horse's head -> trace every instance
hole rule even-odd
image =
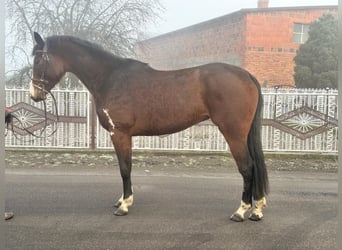
[[[30,86],[30,94],[32,99],[37,102],[41,101],[46,99],[46,94],[58,83],[65,73],[64,64],[61,58],[54,53],[49,52],[47,44],[38,33],[34,32],[34,37],[36,44],[34,47],[33,52],[34,59],[32,80]]]

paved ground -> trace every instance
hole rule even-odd
[[[133,177],[135,196],[135,203],[126,217],[117,217],[113,215],[114,196],[118,197],[121,193],[121,182],[118,171],[110,154],[67,154],[41,153],[37,155],[9,151],[6,156],[7,167],[6,171],[7,187],[6,208],[15,211],[15,218],[6,222],[7,226],[6,249],[190,249],[301,249],[336,249],[337,187],[337,165],[334,159],[280,159],[269,159],[271,193],[268,198],[268,206],[265,210],[265,219],[260,222],[246,221],[242,223],[235,223],[229,220],[229,216],[239,205],[242,181],[236,170],[232,160],[224,156],[206,155],[174,156],[135,155]],[[285,162],[282,168],[271,165],[276,162],[281,166]],[[304,165],[303,169],[290,167]]]

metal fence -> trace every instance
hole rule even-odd
[[[264,103],[263,126],[263,148],[267,151],[288,151],[311,152],[337,152],[338,123],[337,110],[337,90],[295,89],[263,89]]]
[[[8,147],[36,147],[59,148],[94,148],[101,149],[112,148],[109,135],[98,123],[91,101],[91,97],[86,89],[57,89],[53,91],[57,101],[59,117],[59,121],[57,124],[52,99],[47,100],[47,112],[45,116],[43,104],[31,102],[27,89],[12,89],[6,88],[6,106],[11,108],[13,112],[21,122],[14,121],[14,133],[8,130],[4,143]],[[291,89],[263,89],[264,105],[262,137],[264,151],[295,152],[312,152],[333,153],[337,152],[337,90]],[[158,150],[187,150],[210,151],[226,151],[230,149],[216,126],[209,121],[205,121],[181,132],[165,136],[133,137],[133,147],[137,149]],[[43,138],[35,138],[21,127],[23,126]],[[57,128],[57,132],[50,137],[44,137],[50,134]]]

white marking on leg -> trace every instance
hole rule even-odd
[[[255,201],[255,205],[250,216],[250,217],[254,215],[258,217],[260,220],[263,216],[262,210],[265,206],[266,208],[266,199],[264,196],[263,198],[257,201]]]
[[[114,135],[115,125],[108,112],[108,109],[103,109],[103,113],[104,112],[108,119],[108,121],[112,128],[111,127],[112,131],[111,129],[110,134],[112,136]]]
[[[123,196],[124,197],[123,193],[118,201],[118,203],[122,204],[124,200]],[[133,186],[131,186],[132,193],[131,197],[133,194]],[[133,199],[133,198],[132,197],[132,199]],[[133,203],[133,200],[132,201]]]
[[[133,194],[128,197],[129,198],[123,199],[122,197],[122,201],[121,198],[120,198],[119,202],[121,200],[121,205],[120,205],[119,209],[125,212],[128,212],[128,207],[130,207],[133,203]]]
[[[230,217],[233,217],[235,215],[239,216],[240,218],[244,220],[244,216],[247,211],[251,208],[251,204],[247,204],[242,201],[241,200],[241,204],[237,211]]]
[[[122,195],[118,201],[118,202],[122,203],[123,201],[123,193]]]

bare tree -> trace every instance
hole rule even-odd
[[[103,0],[99,1],[87,0],[7,0],[7,28],[6,57],[14,62],[20,58],[25,61],[21,63],[21,67],[30,63],[30,50],[32,47],[33,36],[33,31],[39,31],[43,36],[56,35],[72,35],[98,43],[108,50],[119,56],[132,56],[134,52],[134,45],[140,36],[146,25],[156,20],[163,8],[158,0]]]

